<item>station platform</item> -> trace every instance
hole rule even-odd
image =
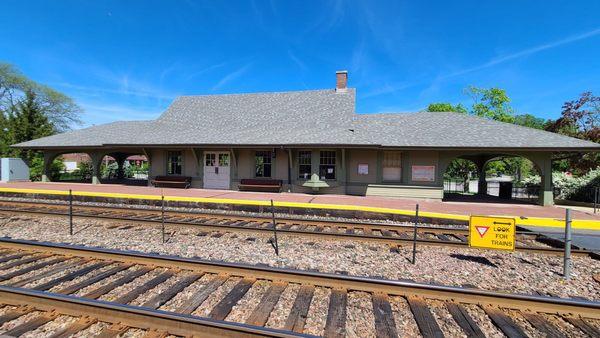
[[[529,226],[564,227],[565,207],[549,206],[544,207],[538,205],[522,203],[504,203],[461,201],[448,201],[361,196],[337,195],[317,195],[298,193],[268,193],[244,192],[225,190],[158,188],[143,186],[132,186],[117,184],[104,184],[96,185],[81,183],[43,182],[13,182],[9,183],[0,183],[0,193],[46,194],[67,195],[70,188],[75,196],[91,196],[113,198],[147,200],[160,200],[163,194],[166,201],[181,201],[202,203],[262,206],[269,207],[272,199],[276,207],[335,210],[362,211],[372,213],[379,213],[401,215],[414,215],[416,203],[419,203],[419,214],[424,217],[463,221],[468,221],[469,215],[486,215],[516,217],[518,225]],[[574,228],[600,231],[600,215],[583,210],[572,210]]]

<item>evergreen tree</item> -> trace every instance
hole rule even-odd
[[[54,125],[49,120],[42,110],[36,98],[36,94],[32,90],[27,90],[23,99],[17,103],[14,110],[9,116],[7,126],[7,133],[10,144],[18,143],[42,137],[53,135],[55,131]],[[36,153],[30,150],[12,149],[9,152],[11,156],[22,157],[30,164]]]
[[[72,126],[80,123],[79,116],[82,110],[70,98],[48,87],[38,83],[28,78],[11,65],[0,62],[0,157],[21,157],[30,165],[30,176],[32,180],[40,180],[44,160],[41,153],[30,150],[26,151],[9,147],[13,144],[28,141],[36,138],[48,136],[68,130]],[[50,176],[56,178],[63,166],[62,162],[58,159],[52,163]]]

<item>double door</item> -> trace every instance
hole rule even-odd
[[[230,189],[230,153],[221,151],[209,151],[204,153],[204,167],[203,176],[204,188],[209,189]]]

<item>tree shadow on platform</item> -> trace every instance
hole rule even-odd
[[[467,255],[459,254],[451,254],[450,256],[457,259],[462,260],[478,263],[484,265],[491,266],[489,267],[499,268],[496,264],[492,262],[488,259],[484,257]]]

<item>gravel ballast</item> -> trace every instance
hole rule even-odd
[[[88,246],[98,246],[115,249],[154,252],[221,261],[238,262],[352,275],[381,277],[397,280],[413,280],[419,282],[458,286],[468,285],[488,290],[567,297],[582,297],[594,300],[600,300],[600,286],[591,276],[600,273],[600,262],[591,258],[579,256],[573,258],[572,278],[566,282],[562,276],[562,256],[516,252],[505,252],[435,246],[418,246],[416,265],[410,264],[411,246],[402,247],[395,253],[386,245],[338,240],[322,240],[279,235],[280,256],[276,256],[266,233],[226,233],[221,236],[213,236],[216,232],[201,236],[196,236],[203,230],[186,227],[168,226],[172,234],[167,243],[162,244],[160,227],[124,222],[115,227],[115,223],[101,220],[75,220],[76,233],[72,237],[68,235],[67,221],[56,218],[32,216],[16,216],[6,218],[0,229],[0,236],[23,239],[70,243]]]

